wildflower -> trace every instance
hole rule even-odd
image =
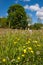
[[[30,50],[32,50],[32,48],[30,47],[27,48]]]
[[[30,38],[29,40],[31,40]]]
[[[15,45],[17,42],[14,42]]]
[[[29,39],[28,42],[25,43],[28,44],[30,43],[30,41]]]
[[[29,30],[29,33],[32,34],[32,30]]]
[[[15,60],[16,59],[12,59],[11,62],[14,62]]]
[[[33,49],[31,52],[32,53],[34,53]]]
[[[22,47],[25,48],[25,46]]]
[[[36,54],[39,55],[40,53],[40,51],[36,51]]]
[[[28,42],[25,43],[28,44]]]
[[[39,42],[35,40],[36,41],[32,41],[35,43]]]
[[[20,39],[16,37],[16,41],[17,39],[19,42]]]
[[[26,49],[22,50],[25,52],[23,53],[26,53]]]
[[[23,57],[26,55],[22,54],[22,58]]]
[[[20,60],[20,57],[16,58],[19,60]]]
[[[37,43],[37,41],[34,42]]]
[[[28,43],[30,43],[30,40],[28,40]]]
[[[6,61],[5,57],[4,59],[2,59],[3,62],[7,62]]]
[[[37,44],[38,47],[42,46],[38,44]]]
[[[19,41],[21,39],[18,38],[17,40]]]

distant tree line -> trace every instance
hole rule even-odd
[[[43,29],[43,24],[41,23],[35,23],[31,25],[30,24],[29,29],[36,30]]]

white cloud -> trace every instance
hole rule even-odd
[[[43,16],[43,12],[39,10],[39,11],[36,12],[36,15],[40,17],[42,17]]]
[[[3,18],[3,16],[0,16],[0,18]]]
[[[40,9],[38,4],[34,4],[36,5],[32,5],[28,8],[32,11],[38,11]]]
[[[24,6],[25,9],[29,9],[29,6],[27,5]]]
[[[42,20],[43,20],[43,7],[41,7],[39,11],[36,12],[36,16]]]
[[[30,5],[32,6],[26,5],[23,7],[26,9],[30,9],[32,11],[36,11],[40,9],[38,4],[34,4],[36,5]]]
[[[39,4],[34,4],[36,5],[32,5],[28,6],[30,5],[25,5],[24,8],[30,10],[34,12],[35,10],[36,12],[36,16],[42,20],[43,20],[43,7],[41,7],[40,9]]]
[[[28,2],[32,0],[30,0],[21,0],[19,1]]]
[[[23,1],[27,1],[27,2],[31,0],[25,0]]]
[[[30,0],[19,0],[21,1],[28,2],[32,0]]]
[[[42,19],[43,21],[43,17],[39,17],[41,21]]]

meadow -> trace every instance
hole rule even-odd
[[[31,31],[27,30],[20,30],[14,29],[16,30],[12,29],[14,30],[10,29],[5,30],[7,29],[0,29],[0,65],[43,65],[43,30],[31,30],[33,31],[29,30]]]

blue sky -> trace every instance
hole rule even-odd
[[[9,7],[10,6],[14,4],[20,4],[24,7],[27,14],[30,15],[31,19],[32,18],[33,23],[37,22],[38,18],[43,22],[43,0],[0,0],[0,17],[6,17],[7,15],[7,11]]]

